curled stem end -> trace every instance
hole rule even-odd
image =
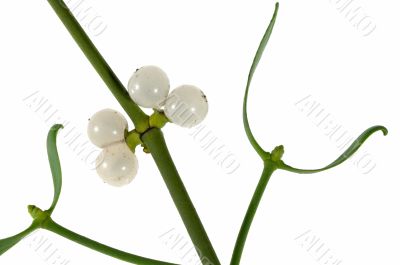
[[[357,152],[357,151],[370,136],[376,132],[381,131],[385,137],[388,133],[388,128],[379,125],[371,127],[366,130],[356,139],[354,141],[338,158],[328,165],[322,168],[316,169],[301,169],[290,166],[286,164],[281,160],[278,165],[280,169],[296,173],[303,174],[308,174],[321,172],[335,167],[341,164],[351,157],[351,156]]]

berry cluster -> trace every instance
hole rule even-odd
[[[164,116],[171,122],[183,127],[189,128],[197,125],[204,120],[208,111],[208,104],[205,94],[198,88],[191,85],[183,85],[176,88],[170,92],[170,85],[169,80],[164,71],[155,66],[145,66],[135,71],[129,81],[128,86],[128,91],[131,98],[138,105],[145,108],[151,108]],[[102,178],[105,183],[118,187],[126,185],[132,181],[136,175],[138,170],[138,162],[134,150],[131,150],[125,141],[128,134],[128,124],[123,115],[116,111],[111,109],[104,109],[93,115],[89,120],[87,132],[89,138],[93,144],[103,149],[96,161],[96,168],[98,175]]]
[[[88,132],[88,136],[92,143],[103,149],[96,161],[96,169],[98,174],[103,180],[105,182],[113,186],[123,186],[130,183],[136,175],[138,170],[138,162],[136,156],[129,148],[125,141],[125,136],[129,125],[123,115],[116,111],[111,109],[104,109],[93,115],[89,120],[87,132]]]
[[[164,111],[165,116],[169,119],[169,121],[183,127],[187,127],[189,128],[197,125],[203,121],[207,114],[208,110],[208,104],[207,99],[203,92],[197,87],[190,85],[183,85],[176,88],[170,93],[170,85],[168,77],[163,70],[155,66],[144,66],[136,71],[129,80],[128,91],[133,101],[140,106],[146,108],[152,108],[159,111]]]

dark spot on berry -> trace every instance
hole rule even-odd
[[[202,96],[204,100],[208,103],[208,101],[206,96],[203,92],[202,95]]]

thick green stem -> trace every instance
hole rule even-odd
[[[237,239],[231,260],[231,265],[239,265],[249,231],[253,220],[267,185],[272,174],[276,169],[276,164],[270,160],[266,160],[264,163],[264,169],[262,173],[261,177],[251,201],[245,216],[240,230]]]
[[[161,131],[157,128],[149,129],[149,118],[130,98],[128,93],[84,31],[62,0],[47,0],[50,4],[72,36],[109,88],[134,123],[137,131],[140,133],[144,133],[143,137],[144,144],[149,148],[158,167],[166,183],[177,208],[201,259],[203,264],[221,265],[191,201],[182,182],[166,147]]]
[[[133,122],[137,131],[142,132],[148,129],[148,117],[131,99],[127,91],[115,74],[89,38],[78,22],[62,0],[47,0],[50,4],[69,32],[93,66],[97,72],[106,84],[112,93],[119,102]]]
[[[142,137],[143,142],[145,143],[153,157],[163,177],[169,191],[186,227],[199,255],[203,264],[208,264],[219,265],[220,263],[204,228],[181,179],[168,150],[161,130],[157,128],[153,128],[144,134]]]
[[[48,230],[77,243],[104,254],[130,263],[141,265],[176,265],[178,264],[171,263],[150,259],[132,254],[110,247],[80,235],[74,232],[67,229],[56,223],[52,219],[49,219],[43,224],[42,228]]]

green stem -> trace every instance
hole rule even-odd
[[[263,160],[269,159],[270,154],[263,149],[255,138],[251,130],[248,118],[247,111],[247,104],[249,91],[250,87],[254,74],[261,59],[263,53],[269,40],[273,30],[277,16],[279,8],[279,4],[278,1],[275,5],[275,10],[271,20],[265,33],[260,43],[252,63],[248,76],[246,88],[243,103],[243,121],[244,127],[247,137],[254,149]]]
[[[264,169],[262,173],[261,177],[251,201],[245,216],[240,230],[237,239],[234,250],[232,256],[230,265],[239,265],[244,248],[247,237],[252,223],[266,187],[272,174],[277,168],[275,163],[269,159],[264,162]]]
[[[176,265],[178,264],[171,263],[150,259],[143,257],[131,254],[105,245],[80,235],[63,227],[55,222],[51,219],[49,219],[43,224],[42,228],[48,230],[77,243],[104,254],[130,263],[141,265]]]
[[[127,91],[105,60],[99,52],[68,8],[62,0],[47,0],[69,32],[93,66],[97,72],[106,84],[112,93],[126,112],[133,122],[137,131],[139,132],[143,132],[148,129],[148,117],[131,99]]]
[[[144,144],[149,148],[158,167],[165,181],[177,208],[201,259],[204,264],[221,265],[191,201],[181,180],[168,151],[161,132],[159,129],[149,129],[149,118],[130,98],[128,93],[84,31],[62,0],[48,0],[48,1],[63,23],[98,73],[102,78],[121,105],[125,110],[135,125],[135,129],[140,133],[144,133],[143,137]]]
[[[145,133],[142,137],[143,142],[145,143],[153,157],[163,177],[169,191],[186,227],[201,260],[203,264],[208,264],[219,265],[220,263],[200,219],[193,205],[182,181],[171,157],[167,147],[161,130],[157,128],[153,128]]]

